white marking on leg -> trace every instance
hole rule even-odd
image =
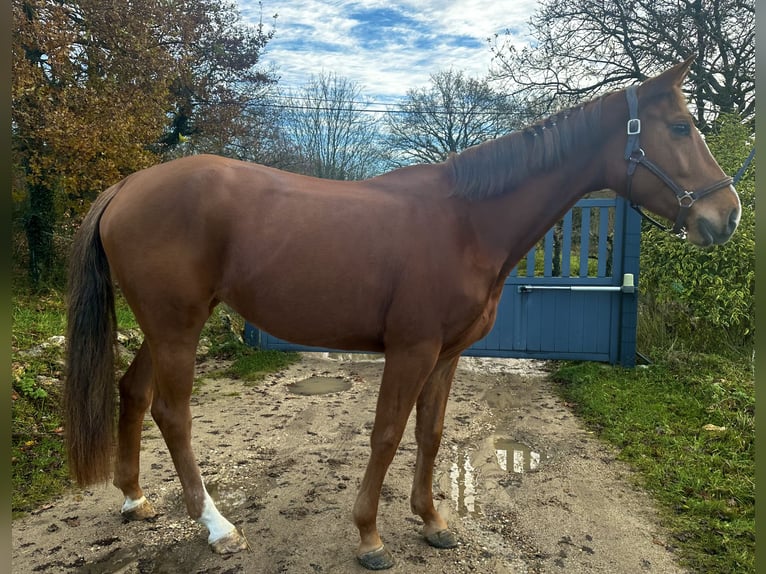
[[[209,532],[208,542],[211,544],[216,541],[230,534],[236,530],[235,526],[231,523],[219,512],[212,499],[202,484],[205,497],[202,513],[197,521],[205,526]]]
[[[141,506],[147,502],[145,496],[142,496],[138,499],[134,500],[129,497],[126,498],[122,507],[121,513],[129,512]]]

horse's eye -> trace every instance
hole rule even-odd
[[[691,132],[691,127],[689,123],[685,122],[675,123],[670,126],[672,131],[675,135],[682,136],[689,136]]]

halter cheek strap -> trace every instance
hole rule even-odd
[[[627,124],[627,139],[624,157],[628,162],[627,175],[627,196],[632,208],[652,224],[665,231],[669,231],[681,237],[685,237],[685,222],[691,207],[697,200],[721,188],[731,185],[733,181],[732,177],[727,177],[701,190],[695,191],[685,190],[672,179],[656,164],[647,158],[643,150],[640,146],[641,121],[638,115],[638,99],[637,92],[638,86],[633,85],[626,89],[626,94],[629,116]],[[632,182],[634,173],[640,164],[650,171],[675,193],[679,204],[679,211],[674,225],[672,229],[663,225],[647,214],[632,200]]]

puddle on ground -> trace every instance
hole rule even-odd
[[[517,474],[521,474],[536,470],[544,457],[544,453],[534,450],[526,444],[507,438],[495,438],[494,443],[495,453],[497,462],[501,469],[507,471]]]
[[[456,456],[451,465],[450,471],[451,497],[459,516],[473,515],[481,511],[476,500],[476,478],[475,469],[471,460],[471,452],[458,447]]]
[[[481,513],[478,492],[477,477],[481,475],[481,470],[483,466],[496,464],[500,469],[507,472],[509,476],[520,479],[523,474],[537,470],[541,464],[547,457],[544,453],[521,442],[505,437],[496,436],[492,440],[495,458],[489,458],[483,464],[477,461],[477,449],[456,448],[450,471],[450,492],[454,507],[460,516],[474,515]]]
[[[294,394],[310,396],[339,392],[347,390],[351,388],[351,381],[342,378],[330,377],[313,376],[288,385],[288,390]]]

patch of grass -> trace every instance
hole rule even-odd
[[[272,350],[265,351],[257,350],[244,343],[241,335],[244,329],[244,320],[225,305],[220,305],[215,310],[205,326],[201,338],[204,344],[209,346],[208,354],[217,358],[232,360],[231,365],[221,371],[222,375],[240,379],[248,383],[252,383],[262,379],[265,375],[285,368],[299,359],[299,354]]]
[[[22,293],[14,294],[12,298],[12,343],[13,349],[28,349],[40,344],[51,337],[64,334],[66,321],[64,300],[60,293],[53,292],[38,296]]]
[[[139,327],[134,315],[124,298],[117,294],[115,300],[115,309],[117,320],[118,330],[129,330],[138,329]]]
[[[65,460],[62,422],[60,412],[61,383],[63,367],[63,346],[49,343],[51,337],[63,335],[65,328],[65,307],[62,295],[54,290],[41,294],[14,292],[12,299],[12,416],[11,459],[12,489],[11,507],[13,518],[36,508],[61,492],[69,483]]]
[[[199,353],[220,359],[232,359],[248,351],[249,347],[243,342],[241,334],[244,328],[244,320],[225,304],[221,304],[215,308],[205,325],[201,334]]]
[[[754,379],[749,359],[685,353],[677,356],[672,355],[646,368],[626,369],[591,363],[563,363],[554,375],[562,396],[600,436],[620,449],[620,457],[639,471],[643,487],[652,493],[664,509],[663,519],[672,534],[682,560],[692,571],[719,574],[754,572],[755,535],[754,528],[755,491],[754,484]]]
[[[60,493],[69,484],[68,473],[65,462],[63,431],[58,410],[58,392],[50,390],[44,399],[30,399],[14,394],[12,409],[12,438],[11,442],[12,488],[11,508],[13,518],[22,515],[38,507]]]
[[[250,382],[254,382],[263,378],[266,374],[281,370],[294,363],[299,359],[299,353],[270,350],[258,350],[250,349],[250,351],[239,355],[225,372],[229,376]]]
[[[14,292],[12,299],[12,342],[14,350],[31,348],[41,344],[51,337],[64,335],[66,328],[66,312],[65,295],[62,291],[50,290],[42,294],[20,291]],[[134,315],[123,298],[117,294],[115,305],[118,323],[118,329],[123,330],[138,328]]]
[[[11,463],[12,485],[11,509],[13,518],[36,508],[61,492],[69,483],[65,460],[62,422],[59,410],[63,366],[63,348],[60,344],[48,342],[51,338],[63,335],[65,330],[65,307],[62,295],[58,291],[51,290],[43,293],[17,291],[12,294],[12,386]]]

